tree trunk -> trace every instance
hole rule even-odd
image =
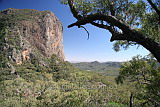
[[[130,100],[130,107],[133,107],[133,93],[131,93]]]
[[[111,40],[111,42],[117,40],[125,40],[135,42],[138,44],[139,44],[145,48],[152,53],[159,63],[160,63],[160,44],[159,44],[153,40],[149,38],[145,38],[144,35],[139,32],[132,30],[130,30],[126,32],[125,33],[120,35],[121,34],[115,35],[117,36],[112,35]]]

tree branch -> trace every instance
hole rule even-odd
[[[137,31],[132,29],[123,22],[115,17],[111,15],[107,15],[96,13],[98,14],[93,14],[82,17],[83,16],[79,15],[74,6],[73,0],[68,0],[69,5],[74,17],[78,20],[78,21],[68,26],[68,28],[75,26],[81,27],[79,26],[87,24],[89,23],[100,28],[106,29],[110,31],[112,33],[111,42],[117,40],[125,40],[133,42],[137,42],[136,43],[141,45],[151,52],[158,61],[159,63],[160,61],[160,44],[159,44],[153,40],[149,38],[146,38],[145,35],[144,35]],[[101,21],[105,21],[111,25],[113,25],[113,26],[109,26],[101,24],[96,23],[94,22],[98,20]],[[116,32],[116,30],[112,27],[114,26],[117,27],[122,30],[122,33]]]
[[[160,11],[157,7],[152,1],[153,0],[147,0],[153,9],[155,10],[159,17],[159,21],[160,19]]]
[[[94,23],[96,22],[91,22],[91,24],[97,27],[102,28],[108,30],[112,33],[116,33],[116,32],[113,28],[113,27],[102,24]]]
[[[118,27],[119,28],[123,30],[123,33],[125,31],[129,31],[131,28],[125,24],[125,23],[120,20],[119,20],[115,17],[111,15],[96,14],[92,14],[90,15],[89,15],[85,17],[84,17],[76,22],[68,26],[68,28],[75,26],[85,25],[86,24],[91,23],[97,20],[102,20],[107,22],[108,23],[113,24],[113,25]]]
[[[79,14],[76,10],[74,6],[74,0],[68,0],[68,3],[71,11],[74,17],[78,20],[82,18],[81,14],[80,16]]]
[[[90,35],[88,31],[84,26],[79,26],[84,29],[85,29],[86,33],[87,31],[88,36],[87,40],[88,40]]]

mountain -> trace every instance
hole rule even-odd
[[[48,11],[40,11],[32,9],[15,9],[11,8],[1,11],[0,12],[0,107],[66,107],[107,107],[116,105],[120,105],[122,107],[127,107],[129,100],[129,98],[126,92],[128,93],[126,86],[121,87],[121,85],[118,89],[113,76],[102,75],[99,73],[90,71],[90,72],[78,69],[74,67],[68,62],[64,61],[63,43],[63,36],[62,38],[63,28],[61,23],[58,19],[52,12]],[[114,66],[119,67],[118,63],[105,63],[101,65],[99,62],[94,62],[85,65],[89,68],[95,70],[104,68],[102,69],[108,70],[104,67],[110,67]]]
[[[1,55],[3,51],[3,53],[12,63],[21,64],[24,62],[22,61],[30,60],[34,58],[38,58],[37,59],[46,57],[50,57],[54,54],[60,58],[61,60],[65,60],[64,59],[63,42],[62,44],[63,38],[62,34],[63,32],[63,28],[61,23],[59,20],[52,12],[48,11],[40,11],[32,9],[16,9],[10,8],[0,12],[0,28],[1,30],[0,41],[1,39],[0,46]]]
[[[114,74],[116,77],[119,73],[119,69],[122,63],[123,62],[105,62],[101,63],[97,61],[93,61],[95,62],[86,62],[72,63],[75,67],[83,70],[91,71],[95,71],[101,73],[103,73],[105,75],[112,75],[113,76]]]

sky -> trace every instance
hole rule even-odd
[[[67,28],[68,25],[74,23],[76,20],[72,15],[70,11],[68,6],[60,4],[59,0],[0,0],[0,10],[3,10],[8,8],[27,9],[34,9],[42,11],[45,10],[49,10],[53,12],[58,18],[61,22],[62,22],[64,31],[63,34],[63,39],[65,58],[66,61],[75,62],[86,62],[97,61],[101,62],[112,61],[117,61],[119,62],[131,60],[132,57],[138,55],[136,54],[141,55],[143,56],[148,54],[149,52],[144,48],[139,46],[138,50],[136,46],[132,47],[127,50],[123,50],[119,52],[115,52],[112,48],[113,48],[113,42],[110,42],[110,40],[111,34],[106,30],[95,27],[91,25],[85,25],[85,28],[89,31],[90,35],[89,41],[88,39],[87,41],[88,36],[86,31],[83,29],[75,27],[71,28]]]

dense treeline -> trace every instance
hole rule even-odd
[[[43,58],[47,63],[45,66],[40,64],[39,59],[35,57],[30,60],[25,61],[20,65],[18,65],[9,60],[9,58],[5,56],[7,52],[1,50],[0,52],[0,107],[29,107],[27,106],[35,107],[129,107],[142,107],[156,107],[160,106],[160,64],[156,61],[160,61],[159,52],[159,43],[160,39],[159,32],[159,23],[160,15],[158,6],[160,3],[158,0],[147,0],[147,2],[140,0],[134,2],[126,0],[119,0],[115,1],[109,0],[93,0],[94,2],[90,0],[68,0],[70,8],[74,16],[78,21],[70,25],[69,27],[75,26],[82,27],[82,25],[89,23],[100,28],[108,30],[112,33],[111,41],[117,40],[114,46],[114,50],[118,51],[122,48],[126,49],[130,46],[140,44],[153,53],[154,57],[151,55],[145,57],[137,56],[131,59],[132,60],[125,63],[120,67],[119,74],[116,78],[112,76],[103,75],[95,71],[90,71],[90,72],[74,68],[70,63],[61,61],[54,55],[50,58]],[[5,30],[4,25],[0,25],[0,44],[4,42]],[[62,0],[65,4],[67,0]]]
[[[159,105],[159,76],[160,78],[159,71],[159,65],[154,59],[137,57],[133,58],[133,60],[127,62],[122,66],[120,70],[120,75],[116,78],[116,82],[114,76],[108,76],[100,74],[94,71],[84,71],[73,67],[70,63],[61,61],[55,56],[51,57],[53,58],[48,58],[49,66],[46,67],[37,65],[36,61],[27,61],[20,65],[15,65],[16,73],[11,73],[11,68],[5,67],[1,67],[0,72],[0,93],[1,91],[0,98],[0,106],[7,107],[13,106],[14,107],[26,107],[30,106],[41,107],[47,106],[48,107],[111,107],[109,106],[118,107],[126,107],[130,105],[130,99],[133,95],[132,101],[132,105],[137,106],[144,106],[149,107],[154,105],[157,106]],[[122,84],[115,84],[118,83],[124,83]]]
[[[7,107],[11,106],[20,107],[33,106],[42,107],[46,106],[51,107],[100,107],[105,107],[111,105],[124,107],[129,104],[129,99],[130,93],[129,95],[130,88],[126,85],[120,86],[122,85],[116,85],[115,82],[114,77],[104,76],[99,74],[95,72],[89,72],[80,70],[73,67],[67,62],[63,62],[59,60],[54,56],[50,59],[48,59],[49,65],[48,67],[40,66],[37,65],[36,61],[27,61],[21,65],[15,65],[16,73],[11,74],[11,69],[6,67],[5,69],[1,67],[0,74],[1,72],[0,80],[1,84],[0,85],[1,95],[0,93],[1,100],[0,106]]]

